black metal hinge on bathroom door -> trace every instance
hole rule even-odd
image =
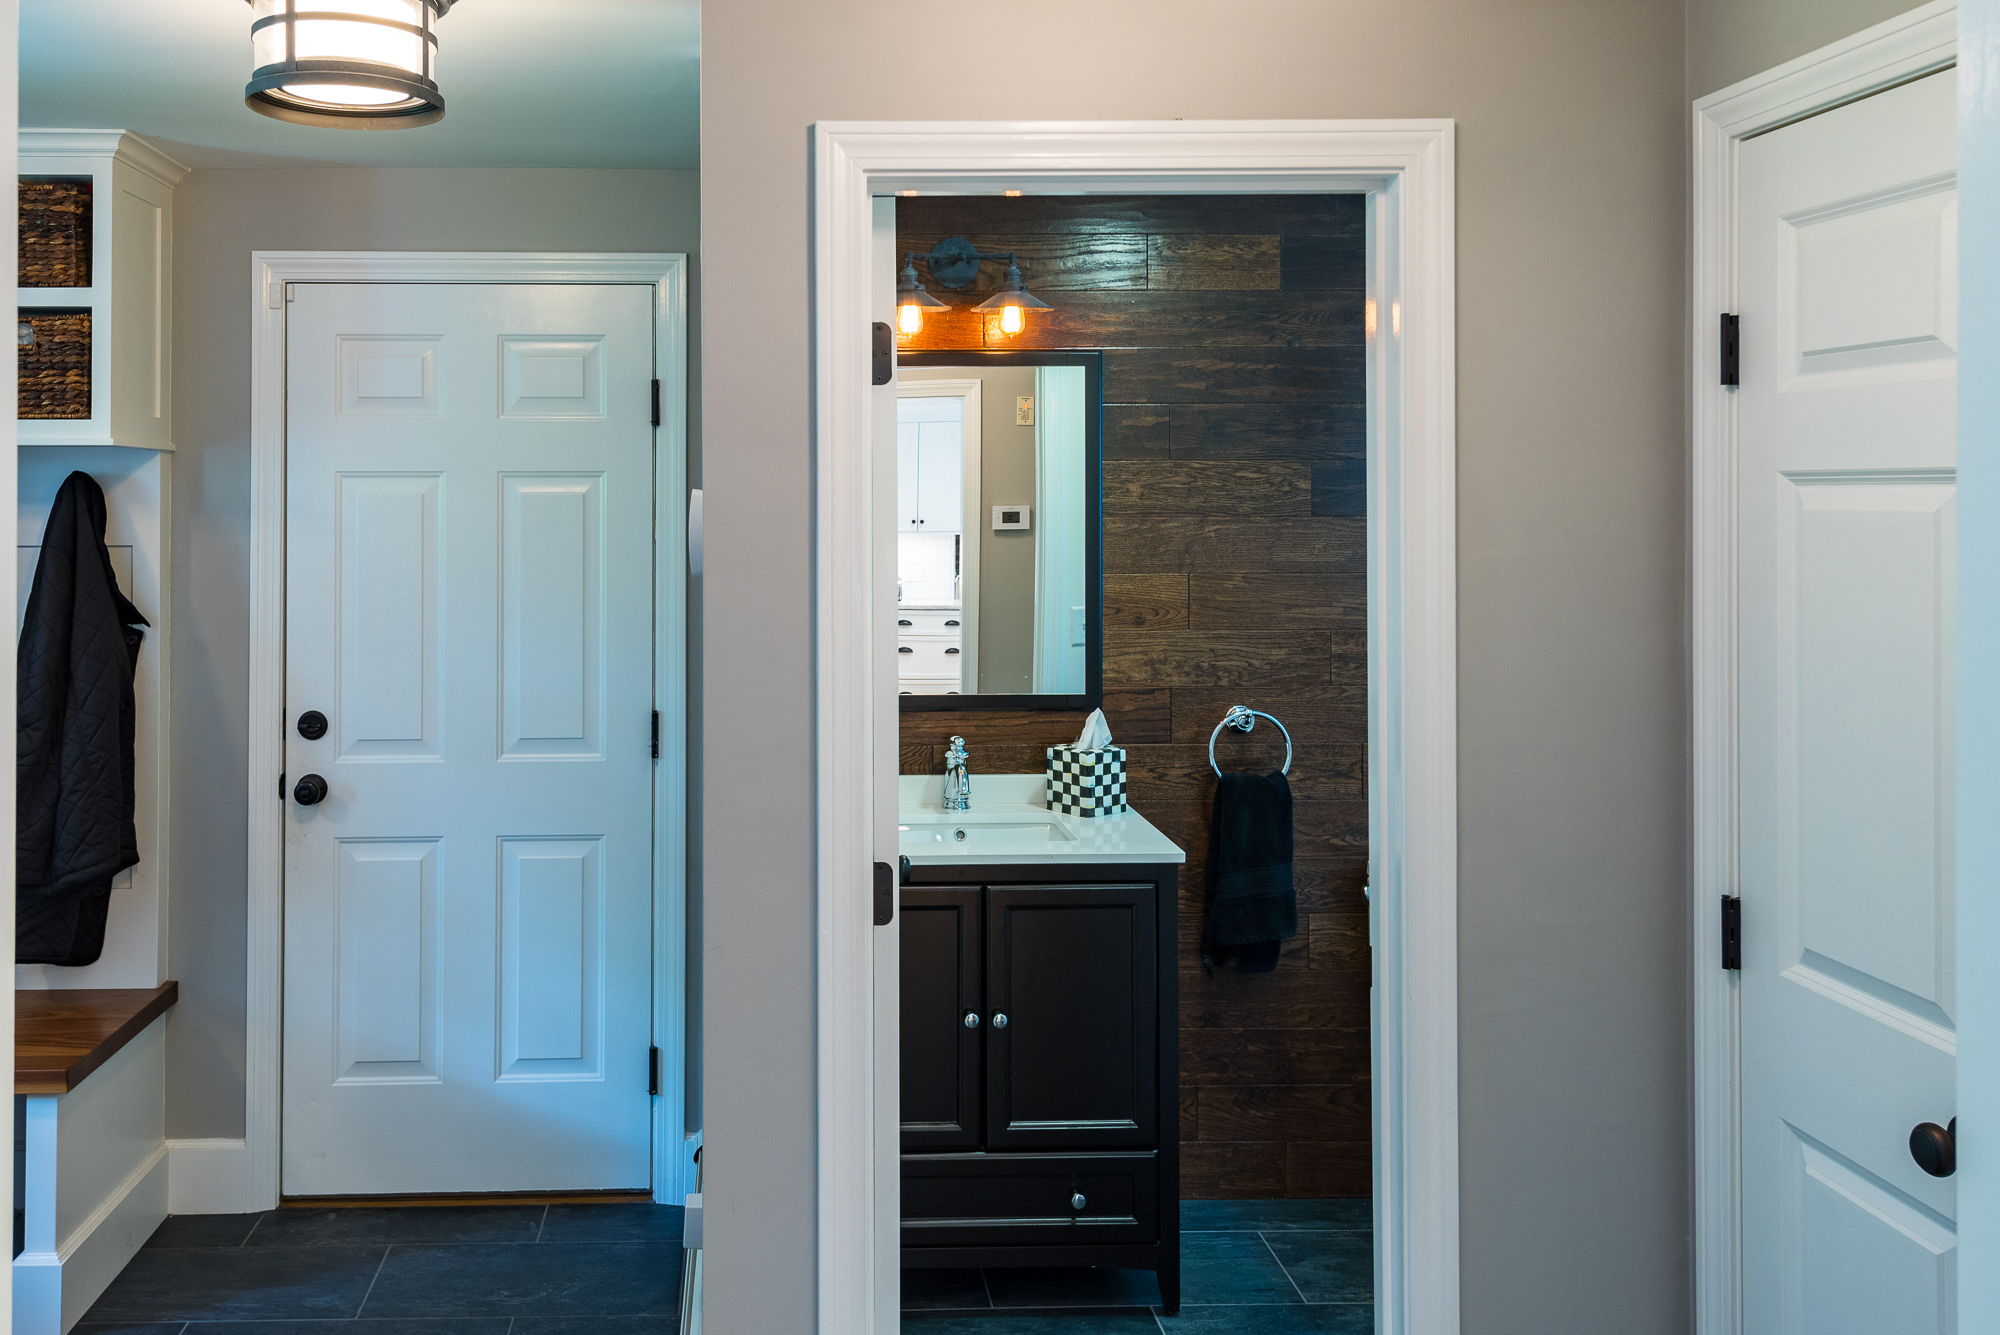
[[[895,335],[890,326],[883,322],[874,322],[871,327],[871,385],[882,386],[891,383],[894,377],[895,355]]]
[[[648,1092],[650,1096],[658,1096],[661,1092],[661,1080],[660,1049],[656,1046],[649,1048],[649,1083]]]
[[[873,868],[873,925],[879,927],[890,925],[893,921],[896,899],[894,870],[887,863],[875,862]]]
[[[661,381],[654,378],[651,382],[651,425],[656,428],[662,425],[661,394]]]
[[[654,760],[660,758],[660,712],[656,710],[651,713],[651,755]]]
[[[1721,900],[1721,967],[1726,970],[1741,971],[1741,899],[1736,896],[1723,896]]]
[[[1740,315],[1725,313],[1720,316],[1720,384],[1725,387],[1736,387],[1740,385]]]

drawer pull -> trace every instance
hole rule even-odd
[[[909,627],[914,625],[913,621],[906,619],[899,619],[896,625],[903,627]]]
[[[1008,1017],[1003,1013],[997,1013],[993,1016],[992,1023],[993,1027],[997,1029],[1005,1029],[1008,1024]]]
[[[945,620],[944,625],[948,627],[954,627],[962,625],[961,624],[960,620]]]
[[[1086,1197],[1081,1193],[1073,1193],[1070,1199],[1070,1203],[1073,1209],[1079,1211],[1083,1210],[1086,1205]]]
[[[963,1026],[969,1029],[979,1028],[980,1020],[976,1012],[969,1011],[963,1016]]]
[[[899,647],[898,652],[902,654],[914,654],[915,651],[912,647],[904,646],[903,647]]]
[[[961,652],[960,648],[953,647],[944,649],[945,654],[950,655],[955,655]]]

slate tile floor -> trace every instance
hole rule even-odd
[[[678,1335],[682,1210],[672,1206],[614,1205],[287,1209],[247,1215],[178,1217],[167,1220],[75,1328],[78,1335],[503,1335]]]
[[[1159,1290],[1153,1272],[1110,1269],[904,1270],[903,1329],[911,1335],[1230,1335],[1373,1335],[1372,1202],[1369,1200],[1279,1201],[1188,1201],[1182,1203],[1182,1307],[1177,1317],[1161,1313]]]

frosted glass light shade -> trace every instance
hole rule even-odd
[[[444,101],[436,83],[437,41],[433,26],[455,0],[249,0],[253,10],[252,40],[254,72],[246,91],[246,105],[262,114],[295,123],[339,128],[399,128],[434,123],[444,115]]]

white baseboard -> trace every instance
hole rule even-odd
[[[249,1213],[270,1207],[274,1202],[255,1200],[252,1195],[250,1164],[246,1140],[240,1139],[168,1140],[168,1210],[172,1215]]]
[[[61,1242],[58,1252],[24,1252],[13,1260],[14,1335],[61,1335],[77,1322],[141,1248],[168,1214],[168,1155],[163,1144]]]

